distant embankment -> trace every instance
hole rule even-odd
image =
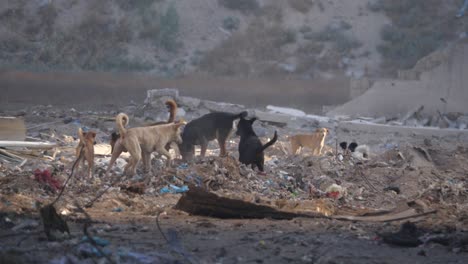
[[[303,80],[275,79],[260,79],[238,80],[194,77],[187,77],[176,79],[162,79],[145,75],[131,74],[87,73],[34,73],[10,71],[0,73],[1,104],[0,109],[15,108],[33,104],[50,104],[58,106],[83,107],[94,109],[126,104],[132,100],[138,103],[143,101],[146,95],[146,90],[162,88],[177,88],[182,95],[218,101],[222,101],[260,107],[270,104],[300,108],[311,113],[318,113],[323,105],[333,105],[345,103],[349,98],[349,80],[345,78],[338,78],[331,80]]]

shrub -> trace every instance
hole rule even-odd
[[[382,39],[389,42],[395,43],[401,41],[404,37],[404,35],[400,29],[399,31],[396,27],[389,25],[385,25],[382,29],[380,33]]]
[[[174,3],[171,3],[164,14],[160,18],[159,38],[159,42],[162,47],[168,51],[173,52],[177,50],[179,43],[178,45],[177,39],[179,31],[179,16],[176,8],[175,7]]]
[[[258,10],[260,6],[257,0],[218,0],[219,4],[229,9],[238,10],[244,13],[249,13],[254,12]]]
[[[356,49],[362,46],[362,43],[355,39],[344,34],[345,33],[341,33],[336,35],[334,41],[336,49],[341,53],[347,53],[351,51],[352,49]]]
[[[290,7],[302,13],[306,13],[310,11],[310,10],[313,6],[313,1],[311,0],[289,0],[289,2],[288,2]]]
[[[435,32],[422,32],[416,35],[400,32],[402,37],[397,41],[387,41],[383,44],[378,46],[377,49],[388,62],[392,66],[397,68],[408,69],[414,66],[418,60],[432,52],[443,44],[443,37]]]
[[[38,12],[41,19],[40,24],[41,27],[44,28],[46,34],[50,35],[53,31],[53,26],[58,15],[58,12],[53,3],[48,4],[41,7],[40,8]]]
[[[223,20],[223,28],[230,31],[234,31],[238,29],[240,25],[240,19],[236,17],[228,17]]]
[[[148,8],[155,2],[159,2],[162,0],[115,0],[117,4],[122,10],[126,11],[130,11],[138,9],[140,10],[144,10]]]
[[[276,39],[276,45],[281,46],[289,44],[296,42],[297,36],[296,31],[292,29],[281,29],[277,34],[275,37]]]

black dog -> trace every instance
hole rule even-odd
[[[242,117],[239,122],[237,128],[236,135],[240,136],[239,149],[239,161],[247,165],[251,165],[253,169],[257,166],[262,173],[264,170],[264,155],[263,151],[270,146],[274,144],[277,140],[277,132],[275,131],[274,136],[270,141],[263,145],[258,137],[254,131],[252,125],[256,118],[248,120]]]
[[[347,142],[342,142],[339,144],[340,146],[344,151],[349,150],[350,152],[354,152],[355,150],[358,146],[359,145],[355,142],[350,143],[348,147]]]
[[[195,145],[201,145],[201,156],[204,158],[209,141],[217,139],[220,149],[220,156],[227,156],[226,147],[226,141],[233,127],[233,121],[239,118],[247,116],[248,113],[245,111],[238,114],[227,113],[225,112],[216,112],[207,114],[197,119],[193,120],[186,125],[182,133],[182,137],[183,143],[179,145],[179,149],[182,156],[183,160],[187,161],[192,159],[194,155]]]

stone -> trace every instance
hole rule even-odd
[[[144,102],[145,104],[150,106],[154,108],[165,108],[165,106],[164,102],[170,99],[174,99],[175,100],[179,97],[179,93],[177,89],[163,88],[165,89],[156,89],[148,90],[147,92],[147,96]]]
[[[245,110],[245,106],[236,104],[227,103],[223,102],[218,102],[210,101],[206,100],[208,101],[203,101],[203,106],[207,109],[213,112],[220,112],[239,113]]]
[[[201,100],[197,98],[190,97],[184,96],[179,96],[177,100],[178,104],[181,106],[185,106],[189,109],[192,110],[197,108],[200,106]]]

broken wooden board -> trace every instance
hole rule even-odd
[[[0,117],[0,140],[24,140],[26,137],[26,127],[23,119],[14,117]]]
[[[110,144],[98,144],[94,145],[94,154],[102,156],[111,155],[111,151],[112,149]]]
[[[259,205],[240,200],[223,197],[191,185],[189,191],[183,195],[175,206],[176,209],[195,215],[199,215],[227,219],[259,219],[268,218],[280,220],[289,220],[297,217],[318,218],[326,218],[326,216],[319,214],[302,214],[282,211],[263,205]]]
[[[56,147],[56,143],[48,142],[39,142],[19,141],[10,141],[0,140],[0,147],[8,148],[23,147],[34,149],[50,149]]]
[[[431,214],[436,213],[436,210],[429,210],[425,212],[419,212],[415,209],[411,208],[404,211],[396,213],[390,213],[382,215],[368,216],[355,216],[337,215],[330,217],[338,220],[361,221],[368,222],[388,222],[404,220],[413,218],[417,218]]]

